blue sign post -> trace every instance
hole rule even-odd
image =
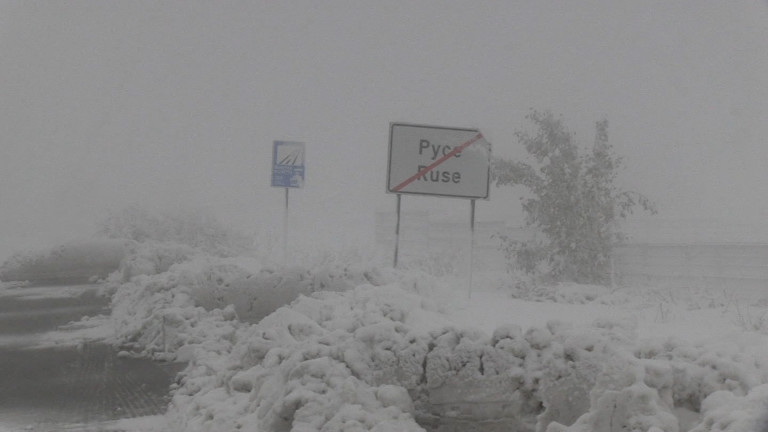
[[[273,150],[272,178],[271,183],[272,187],[294,188],[302,188],[304,184],[305,168],[304,162],[305,150],[305,143],[301,142],[279,141],[274,141]]]
[[[273,141],[273,148],[272,169],[271,186],[285,188],[285,204],[283,226],[283,265],[285,265],[287,258],[289,210],[289,190],[292,188],[301,188],[304,186],[305,170],[305,143],[301,142],[283,141]]]

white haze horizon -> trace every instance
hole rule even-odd
[[[389,123],[394,122],[479,128],[499,157],[525,158],[513,134],[527,125],[525,116],[531,108],[559,114],[581,144],[591,144],[596,120],[608,119],[610,141],[627,166],[619,179],[622,187],[643,192],[659,206],[659,216],[632,218],[626,223],[635,240],[656,239],[666,231],[686,230],[683,241],[767,241],[768,145],[768,2],[755,0],[733,3],[712,1],[642,2],[604,0],[521,2],[307,2],[78,2],[56,3],[9,0],[0,2],[0,93],[3,97],[0,112],[0,260],[19,250],[49,246],[92,235],[109,212],[135,205],[153,212],[204,211],[230,226],[262,236],[280,234],[285,191],[269,186],[272,142],[277,140],[306,142],[306,188],[290,192],[292,234],[297,245],[334,248],[372,244],[376,212],[395,212],[395,196],[385,192]],[[517,190],[492,187],[490,200],[477,202],[477,220],[504,220],[515,226],[523,224]],[[468,220],[469,203],[465,200],[405,196],[402,211],[428,210],[441,219]]]

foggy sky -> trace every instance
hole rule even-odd
[[[557,112],[584,145],[593,142],[594,121],[608,118],[610,140],[627,165],[621,185],[644,193],[657,203],[662,218],[760,222],[768,212],[768,145],[768,5],[763,1],[623,1],[619,0],[482,2],[436,1],[136,2],[37,2],[2,0],[0,8],[0,259],[13,250],[90,234],[108,211],[134,204],[154,210],[181,209],[212,212],[234,226],[262,233],[280,231],[283,191],[269,187],[272,140],[306,141],[306,188],[291,193],[292,224],[301,242],[354,243],[371,236],[374,210],[394,211],[394,197],[385,193],[388,127],[392,121],[479,128],[500,156],[524,157],[513,136],[530,108]],[[514,191],[493,188],[490,201],[478,203],[479,219],[521,218]],[[404,209],[433,208],[442,215],[462,217],[468,210],[464,200],[405,197]]]

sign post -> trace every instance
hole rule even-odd
[[[470,202],[470,236],[469,271],[469,281],[468,298],[471,298],[472,286],[472,280],[474,260],[475,236],[475,206],[476,200],[472,199]]]
[[[305,143],[301,142],[283,141],[273,141],[273,148],[271,187],[285,187],[285,204],[283,220],[282,257],[283,265],[286,264],[288,251],[287,246],[289,215],[289,190],[292,188],[303,188],[305,179]]]
[[[387,182],[387,192],[397,194],[397,219],[394,262],[396,268],[398,256],[401,194],[407,194],[465,198],[470,199],[470,232],[471,236],[470,261],[473,261],[475,200],[489,198],[491,146],[477,129],[472,129],[418,125],[402,123],[390,123],[389,156]],[[470,262],[469,274],[470,296],[472,281],[472,262]]]
[[[400,234],[401,205],[401,195],[397,193],[396,198],[396,211],[397,215],[396,219],[395,236],[394,256],[394,260],[393,267],[396,268],[398,263],[399,244]]]

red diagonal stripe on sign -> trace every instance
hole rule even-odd
[[[483,138],[483,134],[478,133],[475,137],[457,147],[434,162],[399,184],[392,189],[394,192],[398,192],[406,186],[435,168],[448,159],[477,141]]]

